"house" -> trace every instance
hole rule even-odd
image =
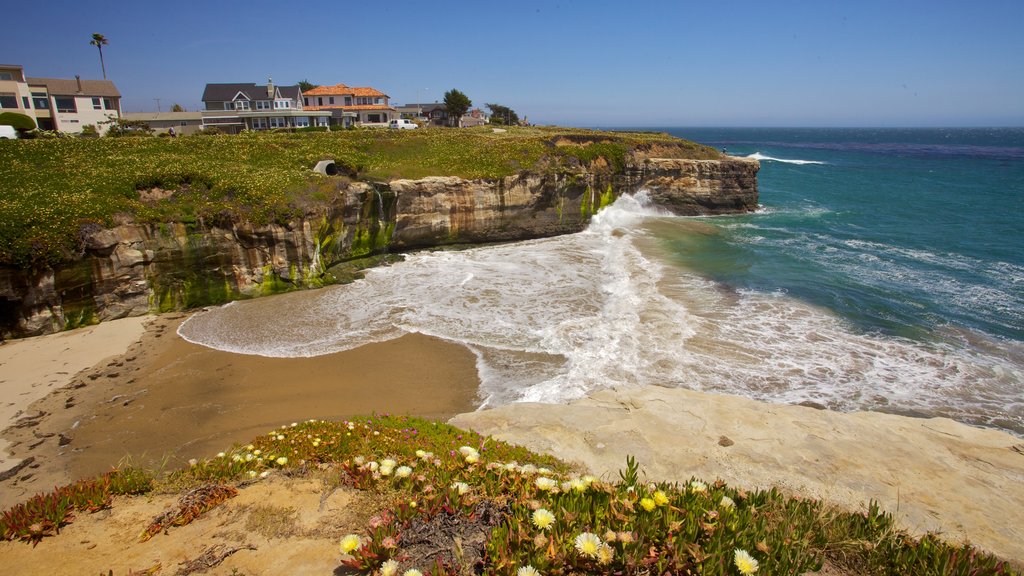
[[[470,127],[481,126],[487,124],[490,116],[478,108],[475,108],[468,111],[463,116],[461,120],[461,127]]]
[[[395,108],[389,105],[389,95],[370,87],[350,87],[344,84],[337,84],[330,86],[321,86],[302,93],[303,103],[307,109],[325,111],[332,113],[332,123],[347,127],[354,124],[366,126],[385,125],[392,119],[400,117]]]
[[[0,112],[15,112],[31,117],[40,129],[80,134],[84,126],[93,125],[102,133],[108,129],[110,120],[121,117],[120,100],[121,96],[113,82],[108,80],[84,80],[77,76],[73,79],[26,77],[20,65],[0,65]]]
[[[406,104],[398,108],[399,113],[404,117],[413,118],[417,117],[426,118],[428,123],[439,126],[447,126],[448,112],[444,103],[435,102],[433,103],[418,103]]]
[[[305,109],[299,85],[275,86],[269,77],[266,86],[247,83],[206,84],[202,98],[205,109],[202,113],[204,127],[215,127],[225,132],[236,133],[245,130],[263,130],[279,128],[300,128],[312,126],[327,126],[332,113]]]
[[[139,113],[124,113],[121,117],[127,120],[145,122],[157,135],[168,132],[173,127],[176,135],[191,135],[203,129],[203,118],[201,112],[141,112]]]

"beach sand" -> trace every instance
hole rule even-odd
[[[76,375],[78,367],[65,365],[65,334],[34,339],[31,347],[15,341],[0,348],[14,347],[19,363],[33,370],[31,378],[48,382],[52,392],[25,409],[21,427],[8,428],[4,434],[14,453],[1,472],[17,461],[29,463],[1,483],[0,505],[5,507],[55,485],[107,471],[127,456],[143,466],[165,462],[173,469],[191,458],[209,457],[284,424],[307,419],[338,419],[375,413],[407,414],[442,420],[475,409],[479,383],[473,354],[463,347],[438,339],[416,334],[339,353],[311,358],[270,358],[221,352],[189,343],[174,333],[185,315],[153,316],[142,335],[140,319],[131,319],[139,335],[130,346],[118,339],[82,333],[82,339],[94,347],[94,359],[113,356]],[[4,363],[4,376],[22,369]],[[1,422],[12,425],[13,412]]]

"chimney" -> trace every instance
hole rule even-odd
[[[78,93],[83,93],[83,89],[81,80],[79,75],[76,74],[75,77],[77,83],[77,87]]]
[[[268,77],[267,90],[267,92],[268,98],[273,99],[274,97],[274,86],[272,81],[272,77]]]

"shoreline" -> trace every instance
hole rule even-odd
[[[149,317],[143,334],[119,354],[112,343],[104,360],[76,374],[56,375],[50,392],[30,405],[31,418],[14,428],[15,420],[0,421],[12,454],[1,474],[20,460],[25,467],[1,482],[0,506],[10,506],[38,492],[109,470],[127,457],[138,465],[163,467],[183,465],[190,458],[208,457],[287,423],[315,418],[336,420],[375,413],[405,414],[441,420],[476,409],[479,383],[475,356],[467,348],[435,338],[414,334],[329,355],[307,358],[271,358],[218,351],[188,342],[174,332],[187,315],[173,314]],[[60,335],[44,336],[33,350],[38,366],[47,367],[47,355],[60,354]],[[107,343],[85,333],[82,338],[102,348]]]
[[[0,390],[10,397],[12,351],[37,372],[20,375],[39,399],[22,409],[21,425],[3,430],[14,455],[3,462],[25,464],[11,476],[0,467],[0,506],[6,508],[52,487],[106,471],[129,453],[137,465],[173,468],[194,457],[208,457],[290,422],[314,418],[337,419],[374,413],[408,414],[441,420],[585,466],[594,474],[615,476],[629,454],[636,457],[650,480],[686,482],[692,475],[709,481],[719,478],[738,488],[778,487],[793,495],[816,498],[854,511],[877,499],[910,532],[939,531],[950,541],[970,540],[974,545],[1020,563],[1024,556],[1024,441],[1005,432],[977,428],[940,418],[926,419],[870,412],[840,413],[799,406],[768,404],[741,397],[653,387],[605,389],[568,405],[513,404],[477,412],[479,381],[474,353],[457,344],[418,334],[324,356],[309,358],[270,358],[217,351],[184,341],[174,331],[187,315],[173,314],[105,323],[125,336],[119,340],[92,328],[0,345],[0,364],[5,370]],[[80,346],[100,361],[77,373],[69,373],[68,362]],[[15,425],[15,413],[9,409],[3,427]],[[29,385],[41,373],[47,387]]]

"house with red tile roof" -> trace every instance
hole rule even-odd
[[[302,93],[304,107],[308,110],[332,111],[332,124],[339,124],[347,127],[351,125],[385,125],[392,119],[400,118],[396,109],[389,104],[389,95],[370,87],[351,87],[341,83],[329,86],[320,86]]]

